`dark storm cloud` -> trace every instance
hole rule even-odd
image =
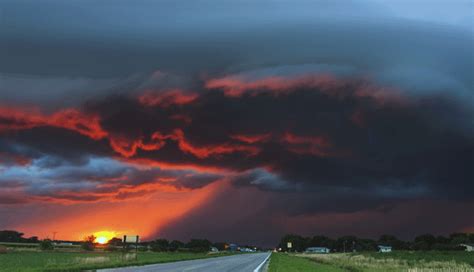
[[[455,197],[472,197],[469,190],[473,173],[469,166],[473,163],[473,130],[471,125],[472,109],[442,96],[401,97],[391,101],[382,95],[390,95],[390,91],[373,90],[377,94],[361,95],[365,89],[376,88],[367,85],[367,82],[350,80],[337,86],[290,87],[284,93],[276,94],[264,87],[256,93],[247,92],[238,97],[226,96],[222,90],[202,90],[197,98],[188,104],[166,107],[141,105],[137,99],[116,97],[95,104],[88,109],[102,117],[102,125],[112,135],[120,135],[128,144],[142,140],[153,143],[153,133],[160,133],[159,146],[156,150],[138,149],[138,156],[171,163],[221,167],[234,170],[245,170],[263,167],[278,175],[278,178],[247,176],[248,183],[271,189],[304,187],[304,190],[326,186],[372,189],[379,186],[381,194],[397,188],[417,188],[428,195]],[[172,119],[177,115],[187,117],[193,121],[188,122]],[[459,186],[451,186],[453,182]]]
[[[71,202],[114,201],[145,196],[166,186],[179,190],[197,189],[225,179],[234,186],[216,201],[228,203],[217,207],[207,206],[179,222],[186,225],[225,214],[225,227],[205,226],[210,235],[225,238],[237,221],[247,231],[265,232],[261,226],[279,224],[264,241],[287,230],[283,218],[338,213],[350,217],[350,213],[369,212],[399,216],[411,210],[404,204],[421,199],[446,199],[450,209],[472,206],[474,199],[474,155],[473,36],[470,10],[472,3],[461,0],[450,3],[431,2],[341,1],[153,1],[8,1],[0,4],[0,204],[18,204],[37,201],[67,201]],[[451,219],[455,227],[473,225],[454,212]],[[256,213],[239,209],[255,199],[261,200]],[[164,232],[174,234],[173,224]],[[252,192],[245,198],[237,192]],[[359,222],[358,232],[367,226]],[[420,213],[431,212],[427,205]],[[296,221],[295,225],[304,225],[305,221]],[[248,227],[246,221],[257,222]],[[414,224],[413,217],[405,221]]]
[[[468,216],[460,216],[455,211],[472,209],[474,205],[470,202],[458,202],[434,200],[413,200],[393,201],[385,206],[374,208],[358,206],[357,211],[352,210],[340,211],[323,210],[306,214],[285,214],[287,210],[300,210],[302,201],[307,209],[310,206],[316,207],[326,202],[328,206],[344,200],[347,206],[358,205],[360,199],[347,197],[343,199],[326,199],[319,201],[317,196],[313,196],[313,202],[308,201],[304,195],[272,194],[250,187],[243,189],[230,189],[218,195],[206,204],[183,217],[172,222],[160,230],[157,236],[173,239],[187,240],[201,235],[205,237],[213,237],[213,241],[229,241],[241,244],[254,244],[272,247],[276,246],[280,238],[287,233],[296,233],[307,236],[322,235],[333,237],[356,234],[360,237],[378,238],[381,234],[391,233],[402,239],[412,239],[417,235],[424,233],[444,234],[457,230],[461,230],[474,223],[473,218]],[[235,231],[237,226],[240,231]]]
[[[474,143],[472,121],[473,113],[469,103],[438,95],[410,95],[360,79],[313,75],[293,75],[288,77],[274,76],[258,76],[252,79],[231,76],[207,81],[192,91],[158,91],[140,95],[117,95],[88,102],[82,107],[83,112],[69,110],[45,115],[30,116],[18,111],[4,111],[1,126],[5,131],[3,145],[8,148],[12,146],[25,147],[17,154],[35,159],[38,166],[53,168],[61,165],[63,159],[78,165],[87,163],[89,156],[123,156],[132,160],[144,158],[160,163],[201,168],[225,169],[228,173],[247,171],[240,174],[229,174],[236,185],[256,186],[264,190],[325,192],[321,199],[342,199],[348,196],[359,199],[362,205],[376,205],[387,199],[430,197],[472,199],[473,159]],[[197,178],[182,176],[175,183],[175,187],[199,188],[220,178],[210,175]],[[77,170],[77,178],[69,171],[65,177],[74,180],[88,176],[88,165]],[[132,178],[138,183],[151,172],[143,171]],[[89,189],[92,184],[86,183],[84,189]],[[318,207],[326,207],[323,200]],[[332,209],[344,209],[344,205]]]

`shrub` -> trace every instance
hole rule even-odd
[[[186,246],[190,249],[191,252],[207,252],[211,246],[212,244],[211,242],[205,239],[191,239],[190,242],[188,242]]]
[[[172,251],[177,251],[177,250],[182,248],[185,247],[185,244],[180,241],[176,240],[172,240],[174,241],[170,242],[169,246],[169,250]]]
[[[117,251],[119,251],[121,248],[111,244],[107,244],[105,250],[108,251],[112,252]]]
[[[91,242],[87,241],[86,241],[82,243],[81,246],[82,249],[88,251],[93,251],[95,248],[95,244]]]
[[[96,237],[93,235],[91,235],[85,238],[83,243],[81,244],[81,248],[84,250],[89,251],[93,251],[95,248],[95,241]]]
[[[169,244],[168,240],[164,239],[156,239],[150,243],[150,247],[152,251],[158,252],[167,251],[169,246]]]
[[[142,247],[138,247],[138,251],[143,252],[147,252],[148,250],[148,246],[140,246]]]
[[[54,249],[54,245],[52,241],[49,239],[45,239],[41,241],[40,240],[39,247],[42,250],[52,250]]]

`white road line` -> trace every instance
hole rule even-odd
[[[271,256],[271,252],[264,260],[264,261],[257,266],[257,268],[255,268],[253,272],[260,272],[260,270],[262,267],[270,257]]]

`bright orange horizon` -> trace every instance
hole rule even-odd
[[[161,227],[178,219],[194,209],[198,208],[222,189],[225,184],[217,184],[217,183],[192,191],[187,190],[181,191],[176,190],[165,192],[158,191],[144,198],[134,199],[121,202],[111,203],[96,203],[87,205],[78,211],[69,214],[65,216],[57,217],[46,222],[39,218],[14,226],[14,228],[25,233],[25,237],[32,236],[39,236],[39,238],[52,238],[55,232],[55,239],[60,240],[69,240],[82,241],[85,237],[92,235],[99,237],[105,237],[109,240],[115,237],[120,238],[124,235],[140,235],[141,239],[149,239],[154,234],[158,234]],[[63,207],[67,210],[67,204]],[[91,206],[94,206],[93,211]]]

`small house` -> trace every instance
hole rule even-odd
[[[305,251],[305,253],[329,253],[330,251],[330,249],[326,247],[308,247]]]
[[[378,245],[378,251],[383,253],[392,252],[392,247],[390,246]]]
[[[474,252],[474,244],[460,244],[460,246],[465,247],[465,251],[470,252]]]

